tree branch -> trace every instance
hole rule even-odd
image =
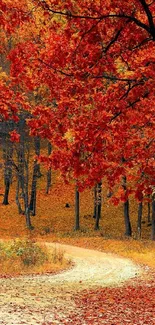
[[[150,28],[151,36],[152,34],[154,41],[155,39],[155,28],[153,20],[153,17],[148,5],[147,4],[145,0],[139,0],[139,1],[141,4],[148,18],[148,20]]]
[[[106,50],[105,48],[104,53],[106,53],[110,48],[117,40],[119,36],[120,35],[122,30],[123,30],[123,27],[119,29],[114,37],[109,43],[106,47]]]
[[[66,76],[73,77],[74,75],[70,73],[65,72],[61,70],[59,70],[53,67],[52,65],[45,62],[39,58],[38,57],[38,61],[45,65],[49,68],[55,71],[55,72],[59,72],[61,74]]]
[[[41,5],[45,4],[44,5],[45,9],[54,14],[62,15],[71,18],[79,18],[84,19],[97,20],[101,20],[111,18],[120,18],[129,19],[134,22],[135,22],[136,25],[144,29],[149,33],[151,33],[150,27],[139,20],[133,16],[131,16],[123,14],[110,14],[98,16],[80,15],[73,14],[73,13],[69,11],[63,12],[64,11],[55,10],[51,8],[50,7],[46,2],[47,1],[43,1],[45,0],[41,1]]]
[[[99,78],[103,78],[109,80],[115,81],[128,82],[134,82],[137,80],[135,79],[122,78],[111,76],[109,76],[105,74],[101,75],[96,76],[92,75],[92,78],[99,79]]]

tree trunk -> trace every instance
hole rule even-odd
[[[30,212],[30,210],[28,206],[27,207],[25,213],[26,221],[26,225],[29,230],[33,230],[34,228],[31,223]]]
[[[126,202],[124,202],[124,214],[125,230],[125,236],[130,237],[131,237],[132,233],[131,225],[130,221],[129,208],[129,200],[128,198]],[[124,190],[125,194],[127,190],[127,185],[126,176],[123,176],[123,182],[122,186]]]
[[[27,148],[27,157],[25,153],[25,160],[24,158],[25,172],[25,183],[24,185],[25,195],[24,197],[25,209],[26,225],[29,230],[35,229],[34,228],[31,223],[30,211],[29,204],[29,185],[28,187],[29,183],[29,152],[30,148],[28,143],[26,144]]]
[[[124,213],[125,229],[125,236],[130,237],[131,237],[132,233],[130,220],[129,211],[129,200],[127,200],[124,204]]]
[[[37,187],[37,181],[38,177],[41,177],[40,166],[41,165],[37,164],[37,160],[34,161],[33,170],[32,180],[31,189],[31,194],[30,199],[29,210],[30,210],[32,215],[35,216],[36,214],[36,205]],[[35,153],[38,157],[40,154],[40,137],[35,137],[34,140],[34,145]]]
[[[9,139],[7,139],[7,135],[5,133],[3,141],[3,150],[4,168],[4,183],[5,189],[4,194],[3,205],[8,205],[9,203],[9,197],[10,187],[12,180],[12,168],[13,150],[13,146]],[[9,129],[6,123],[5,125],[5,132],[9,132]]]
[[[147,221],[149,225],[151,222],[151,205],[149,201],[147,204],[148,211],[147,209],[148,212],[147,217]],[[148,195],[149,200],[150,199],[150,195]]]
[[[26,225],[29,230],[30,228],[30,230],[34,228],[31,223],[30,215],[29,202],[29,160],[30,148],[27,135],[26,132],[26,125],[25,120],[23,116],[21,116],[21,118],[19,122],[19,126],[20,140],[18,151],[18,165],[17,172],[18,180],[16,195],[16,202],[18,206],[19,211],[23,212],[22,211],[21,205],[18,197],[22,198],[23,202],[24,208],[23,208],[26,221]]]
[[[152,201],[152,225],[151,238],[154,242],[155,238],[155,194],[153,194]]]
[[[96,219],[97,211],[97,185],[95,185],[94,188],[94,209],[93,218]]]
[[[96,196],[97,194],[96,209],[96,214],[95,225],[94,230],[99,230],[99,221],[101,217],[101,200],[102,202],[101,198],[102,186],[102,182],[99,182],[97,185],[97,192]]]
[[[142,217],[143,205],[141,201],[138,205],[138,213],[137,228],[138,237],[140,240],[141,236],[141,231]]]
[[[37,185],[37,181],[38,177],[41,177],[40,166],[37,162],[37,160],[34,161],[33,172],[32,178],[31,191],[30,199],[29,210],[30,210],[32,215],[35,216],[36,214],[36,199]],[[35,153],[38,157],[40,154],[40,137],[35,137],[34,140],[34,142]]]
[[[41,140],[40,142],[40,137],[38,136],[37,135],[34,139],[35,153],[37,156],[40,156],[40,152],[41,142],[40,144]],[[37,164],[37,175],[38,173],[37,177],[41,177],[42,175],[40,169],[40,164]]]
[[[10,204],[9,203],[8,199],[9,195],[10,187],[10,182],[11,181],[7,180],[5,182],[5,189],[3,203],[1,204],[6,205]]]
[[[18,208],[19,213],[21,213],[25,214],[26,209],[25,202],[25,167],[24,163],[25,157],[25,121],[21,120],[20,119],[19,124],[20,141],[17,153],[18,164],[17,173],[17,184],[16,197],[16,201]],[[22,209],[19,197],[20,199],[21,197],[24,205],[23,210]]]
[[[77,187],[76,185],[75,192],[75,225],[74,230],[76,231],[80,229],[80,217],[79,213],[80,207],[79,209],[80,204],[79,197],[79,192]]]
[[[46,190],[46,194],[48,194],[51,187],[51,183],[52,179],[51,175],[52,171],[50,166],[47,172],[47,179]],[[50,142],[48,142],[48,155],[49,157],[52,151],[52,146]]]
[[[38,170],[38,166],[37,161],[34,161],[33,174],[32,178],[31,193],[30,200],[29,209],[32,213],[33,216],[37,215],[36,214],[36,194],[37,186]]]
[[[16,200],[15,198],[18,209],[18,213],[20,214],[24,214],[24,211],[22,209],[19,197],[20,189],[20,182],[18,178],[17,180],[16,195]]]
[[[96,219],[97,211],[97,185],[95,185],[94,188],[94,209],[93,218]]]

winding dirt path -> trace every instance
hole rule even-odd
[[[60,274],[54,275],[28,276],[21,276],[17,278],[5,279],[0,279],[0,324],[11,325],[24,325],[51,324],[67,324],[66,321],[67,317],[69,325],[69,314],[73,312],[75,307],[74,302],[74,294],[84,289],[89,289],[93,287],[118,286],[122,284],[129,279],[141,275],[141,269],[129,260],[124,258],[120,258],[114,255],[93,250],[85,249],[67,245],[63,245],[50,243],[46,243],[49,249],[55,247],[58,249],[64,250],[66,257],[72,260],[75,264],[73,268]]]

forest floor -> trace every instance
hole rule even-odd
[[[55,247],[59,248],[65,252],[65,256],[74,262],[74,266],[68,270],[56,275],[20,276],[16,278],[10,278],[0,279],[0,285],[1,289],[0,296],[0,324],[11,325],[22,325],[20,324],[30,325],[75,324],[106,324],[110,325],[114,324],[127,324],[125,318],[123,323],[113,319],[114,310],[110,312],[111,306],[117,304],[118,309],[118,302],[124,306],[123,297],[121,303],[120,302],[123,288],[130,291],[129,296],[134,292],[135,298],[133,298],[135,305],[137,300],[135,293],[140,282],[141,281],[146,283],[148,268],[142,268],[126,258],[120,258],[114,255],[92,250],[66,245],[46,243],[48,249]],[[155,321],[153,310],[148,310],[145,319],[150,321],[149,323],[145,322],[131,323],[129,324],[147,324],[154,325]],[[109,297],[107,290],[114,290],[115,299],[111,293]],[[97,299],[97,295],[102,296],[102,300]],[[129,309],[127,301],[126,310],[131,309],[131,305]],[[132,282],[133,290],[128,284]],[[152,306],[152,302],[150,302],[148,307]],[[139,298],[143,299],[142,293]],[[119,290],[119,295],[117,295],[117,290]],[[152,301],[155,301],[152,295]],[[107,324],[107,316],[109,321]],[[147,289],[151,288],[148,285]],[[146,299],[145,308],[147,303]]]
[[[40,181],[37,197],[37,212],[36,216],[31,218],[32,223],[34,230],[30,231],[26,228],[25,221],[25,216],[18,214],[15,198],[15,189],[16,181],[12,186],[9,198],[9,206],[0,205],[0,238],[5,239],[28,238],[34,240],[53,242],[57,242],[65,244],[73,245],[85,248],[94,249],[108,253],[110,252],[125,257],[130,258],[137,263],[145,264],[151,267],[155,267],[155,242],[150,241],[151,228],[148,223],[147,212],[147,202],[145,202],[143,209],[142,238],[138,241],[137,226],[137,203],[132,197],[130,204],[130,215],[133,234],[131,239],[124,238],[124,227],[123,208],[121,203],[118,207],[112,205],[106,195],[106,189],[103,189],[102,206],[102,214],[100,222],[100,230],[94,232],[94,220],[92,216],[93,212],[93,194],[92,190],[86,190],[80,194],[80,231],[74,231],[74,213],[75,215],[74,197],[75,193],[74,184],[64,185],[61,180],[53,183],[52,187],[49,194],[45,194],[46,179],[43,176]],[[5,191],[1,183],[0,193]],[[69,203],[69,208],[66,208],[66,203]]]
[[[60,244],[75,246],[74,248],[64,247],[67,255],[75,263],[74,267],[56,275],[30,275],[0,279],[0,325],[52,325],[56,324],[61,325],[69,324],[78,325],[155,325],[155,242],[149,241],[151,228],[148,222],[147,211],[147,201],[144,205],[142,229],[142,239],[138,241],[137,226],[137,203],[131,198],[130,210],[133,235],[131,239],[124,238],[124,224],[123,213],[121,204],[117,207],[111,205],[110,201],[106,197],[106,188],[103,192],[103,198],[102,214],[99,231],[94,231],[93,206],[93,191],[87,190],[80,194],[80,231],[74,232],[74,184],[64,185],[60,182],[54,183],[49,194],[45,195],[45,178],[40,183],[37,198],[37,215],[31,219],[35,230],[29,231],[25,225],[25,217],[18,214],[15,199],[15,189],[14,184],[11,190],[8,206],[1,205],[0,218],[0,236],[1,240],[28,239],[40,242],[48,242],[49,246]],[[0,191],[3,195],[3,188],[1,184]],[[70,205],[66,209],[66,203]]]

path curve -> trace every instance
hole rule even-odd
[[[45,243],[49,249],[57,248],[62,250],[65,252],[65,256],[74,262],[74,267],[57,275],[51,275],[21,276],[17,278],[5,279],[0,279],[0,324],[7,325],[34,325],[46,323],[48,325],[51,321],[51,324],[65,324],[63,322],[75,308],[73,297],[74,297],[74,293],[84,289],[89,289],[93,287],[118,286],[123,284],[127,280],[141,274],[141,269],[128,259],[118,257],[114,255],[88,249],[81,248],[73,246],[51,243]]]

